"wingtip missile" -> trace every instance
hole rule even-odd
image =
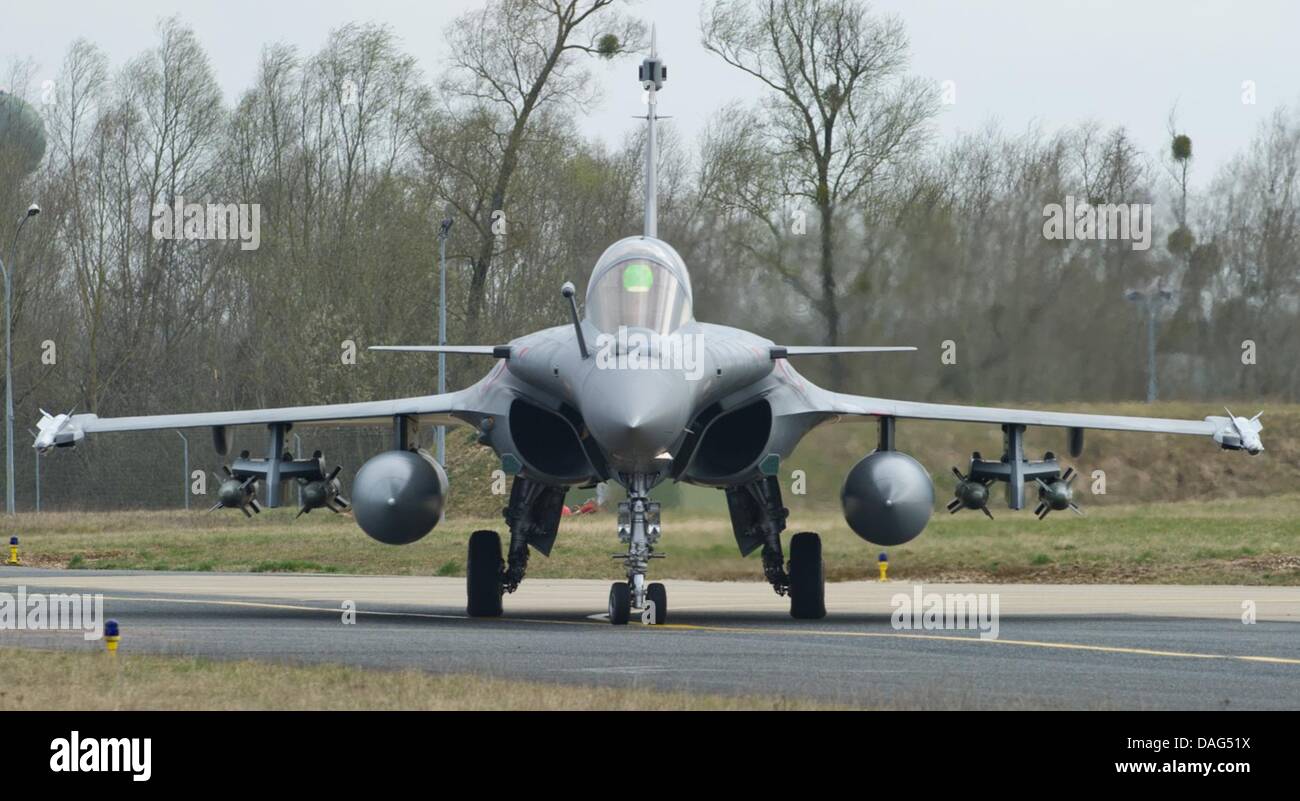
[[[1206,417],[1207,421],[1220,426],[1213,434],[1213,439],[1223,448],[1229,450],[1243,450],[1252,456],[1257,455],[1265,450],[1259,434],[1263,427],[1260,419],[1262,411],[1251,418],[1237,417],[1225,406],[1226,417]]]
[[[71,447],[82,441],[85,435],[84,431],[73,418],[73,410],[63,414],[52,415],[41,409],[42,417],[37,423],[37,433],[33,446],[38,453],[44,454],[56,447]]]

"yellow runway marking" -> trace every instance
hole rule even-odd
[[[717,633],[919,640],[999,645],[1118,654],[1190,659],[1243,661],[1269,664],[1300,665],[1300,658],[1266,656],[1205,653],[1044,641],[1004,639],[982,639],[977,636],[965,636],[900,632],[870,632],[817,629],[787,629],[687,624],[665,624],[652,626],[632,623],[644,629],[671,632],[712,632]],[[247,607],[325,613],[340,615],[344,611],[340,608],[251,601],[109,596],[105,600]],[[355,614],[361,615],[451,620],[472,620],[468,615],[358,609]],[[608,622],[589,620],[568,620],[504,617],[495,620],[508,623],[609,627]]]

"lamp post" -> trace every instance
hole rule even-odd
[[[1157,318],[1163,303],[1171,298],[1173,293],[1162,288],[1158,277],[1147,289],[1129,289],[1123,294],[1126,300],[1137,303],[1146,316],[1147,328],[1147,356],[1148,366],[1147,403],[1154,403],[1157,399],[1157,381],[1156,340]]]
[[[295,458],[301,460],[302,456],[302,445],[300,436],[295,432],[292,436],[295,443]],[[301,510],[303,504],[303,484],[300,482],[295,482],[297,485],[297,494],[298,504]]]
[[[41,455],[40,451],[35,451],[35,469],[34,473],[35,479],[35,510],[38,515],[41,511],[41,485],[40,481],[41,473]],[[29,428],[28,431],[35,439],[37,432]]]
[[[440,269],[439,292],[439,321],[438,344],[443,347],[447,344],[446,335],[446,244],[453,221],[449,210],[439,227],[439,259]],[[446,427],[440,424],[436,430],[436,443],[437,461],[442,465],[446,465],[445,450],[445,439]],[[445,353],[438,353],[438,394],[445,394],[446,388]]]
[[[3,274],[5,297],[5,376],[6,460],[6,514],[11,515],[15,514],[15,491],[14,468],[13,431],[12,351],[11,343],[12,337],[12,269],[16,267],[15,261],[18,239],[27,221],[40,213],[40,207],[33,203],[20,220],[12,241],[10,251],[10,263],[7,267],[0,259],[0,270]]]
[[[190,479],[189,462],[188,439],[181,431],[176,431],[176,433],[183,443],[183,483],[184,507],[186,511],[190,511],[190,494],[189,485]],[[38,465],[39,463],[39,450],[38,452]]]

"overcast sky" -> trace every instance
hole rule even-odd
[[[1289,0],[1145,0],[1141,2],[1100,0],[875,0],[875,9],[901,17],[912,39],[912,72],[939,81],[955,81],[957,103],[945,108],[937,124],[942,135],[979,128],[992,119],[1014,132],[1036,123],[1049,130],[1091,118],[1107,124],[1126,124],[1150,153],[1164,147],[1167,111],[1177,101],[1182,126],[1194,139],[1198,184],[1247,143],[1258,122],[1279,105],[1300,103],[1300,4]],[[0,17],[0,66],[17,59],[34,58],[41,78],[53,77],[70,42],[81,36],[106,50],[115,67],[155,42],[154,22],[175,13],[198,32],[230,101],[251,84],[263,44],[286,41],[311,54],[323,44],[329,31],[349,21],[375,21],[390,24],[429,76],[436,76],[446,52],[443,29],[459,12],[480,4],[478,0],[393,0],[286,2],[263,0],[125,0],[118,2],[65,1],[8,3]],[[672,69],[660,109],[692,139],[718,106],[732,99],[755,100],[761,87],[705,51],[699,40],[699,0],[645,0],[633,12],[658,25],[661,54]],[[641,109],[633,59],[594,67],[605,89],[602,101],[585,114],[585,132],[614,143],[635,124],[630,117]],[[1255,83],[1257,103],[1242,103],[1243,81]]]

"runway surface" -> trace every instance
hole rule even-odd
[[[576,580],[528,580],[508,599],[502,619],[474,620],[464,615],[464,581],[450,578],[36,570],[0,567],[0,593],[102,592],[106,616],[121,621],[124,651],[426,670],[574,683],[812,697],[834,702],[892,707],[1067,708],[1300,708],[1300,588],[1234,587],[991,585],[923,585],[924,593],[995,593],[999,610],[997,639],[981,639],[974,630],[897,630],[890,624],[895,594],[914,597],[910,582],[859,582],[827,585],[828,618],[801,622],[788,617],[788,603],[762,584],[668,581],[669,625],[613,627],[602,619],[608,582]],[[78,632],[3,631],[0,644],[98,650]],[[357,609],[355,624],[343,623],[343,605],[350,600]],[[1243,604],[1253,605],[1256,623],[1243,624]]]

